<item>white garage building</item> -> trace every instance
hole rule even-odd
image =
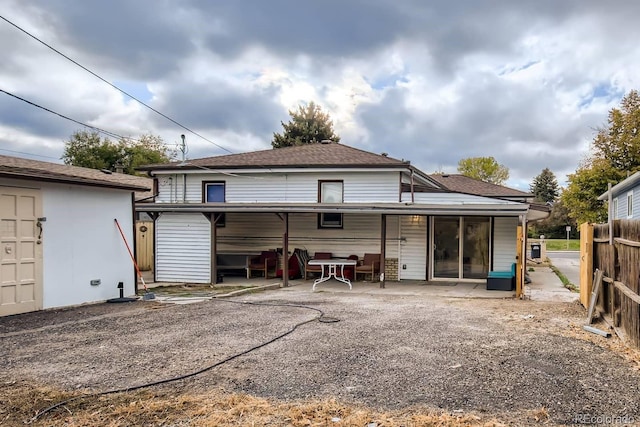
[[[117,283],[123,282],[125,295],[132,295],[136,289],[135,270],[124,242],[114,220],[118,220],[129,245],[133,247],[133,217],[134,192],[150,191],[149,179],[140,177],[0,155],[0,317],[43,309],[103,301],[118,296]]]

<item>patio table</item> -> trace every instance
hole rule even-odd
[[[352,289],[351,281],[344,277],[344,266],[354,266],[357,264],[357,260],[353,260],[338,258],[334,258],[332,259],[313,259],[308,262],[309,265],[318,265],[323,267],[322,270],[321,277],[315,280],[312,289],[315,290],[316,285],[329,280],[333,278],[338,281],[349,285],[349,288]],[[325,270],[327,271],[328,275],[325,275]]]

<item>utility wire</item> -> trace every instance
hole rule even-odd
[[[66,59],[115,89],[171,122],[185,130],[199,137],[208,142],[229,153],[234,154],[232,151],[214,142],[195,131],[189,128],[154,108],[127,92],[107,80],[55,48],[1,15],[0,18],[17,29],[45,46]]]
[[[57,403],[42,410],[29,420],[25,421],[26,425],[34,422],[44,415],[71,402],[84,398],[101,396],[132,391],[173,382],[193,377],[201,374],[217,367],[275,342],[291,334],[300,327],[315,321],[322,323],[335,323],[341,320],[331,317],[326,317],[324,311],[315,307],[299,304],[273,303],[267,303],[243,301],[237,301],[217,299],[212,299],[212,301],[244,305],[299,308],[314,311],[319,314],[314,317],[297,323],[285,332],[281,333],[270,339],[257,345],[228,357],[220,361],[193,372],[178,376],[159,380],[140,385],[81,395],[73,397]]]
[[[24,152],[20,151],[5,149],[0,148],[0,151],[8,152],[13,153],[26,155],[38,157],[51,159],[60,160],[60,159],[55,157],[43,155],[39,155],[37,154]]]
[[[4,93],[28,104],[58,116],[62,118],[104,134],[112,137],[127,140],[140,141],[130,137],[126,137],[113,132],[102,129],[79,121],[47,108],[26,99],[4,90],[0,88],[0,92]]]

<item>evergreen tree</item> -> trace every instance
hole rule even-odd
[[[549,168],[545,168],[539,175],[535,177],[530,187],[530,191],[534,196],[535,200],[546,203],[550,203],[555,201],[559,194],[559,187],[555,175]]]
[[[331,140],[335,142],[339,142],[340,138],[334,131],[332,122],[328,114],[323,112],[321,108],[313,102],[311,102],[305,106],[300,105],[297,111],[288,111],[292,119],[287,123],[281,122],[284,129],[283,134],[275,133],[272,142],[272,148],[279,148],[314,143],[319,143],[324,140]]]

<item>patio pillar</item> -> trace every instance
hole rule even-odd
[[[219,216],[214,213],[204,213],[205,217],[209,220],[210,224],[210,266],[211,264],[210,273],[210,281],[213,286],[217,283],[217,271],[218,273],[217,264],[217,223]]]
[[[283,263],[282,267],[283,275],[283,287],[289,287],[289,268],[288,264],[289,259],[288,252],[288,240],[289,222],[289,218],[288,213],[284,213],[283,216],[284,227],[283,242]]]
[[[380,254],[381,252],[380,269],[380,288],[385,288],[385,270],[386,248],[386,214],[381,214],[381,249]]]

